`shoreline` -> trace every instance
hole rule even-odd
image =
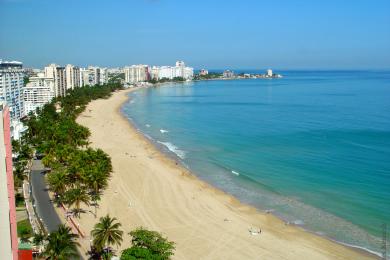
[[[121,106],[130,99],[127,94],[140,88],[134,88],[113,93],[109,99],[92,101],[76,121],[91,129],[91,141],[93,147],[102,149],[112,157],[114,170],[107,190],[102,197],[101,207],[98,211],[98,216],[104,215],[108,212],[118,214],[118,219],[125,227],[124,222],[134,227],[142,225],[162,232],[178,244],[174,259],[189,259],[208,258],[219,259],[227,257],[236,259],[243,258],[252,259],[260,255],[266,258],[281,258],[296,259],[309,256],[313,259],[326,259],[330,258],[347,259],[365,258],[370,259],[378,257],[364,250],[348,247],[294,225],[287,225],[275,215],[264,213],[251,206],[243,204],[234,197],[222,191],[199,179],[188,170],[161,151],[136,128],[121,112]],[[147,205],[141,206],[136,202],[134,212],[130,212],[139,220],[132,223],[123,216],[123,212],[133,208],[132,202],[125,203],[111,199],[125,195],[135,201],[139,200],[140,194],[133,190],[143,190],[143,197],[150,194],[152,198],[146,200]],[[83,214],[79,223],[84,227],[92,227],[96,220],[92,216]],[[263,232],[258,236],[249,235],[248,229],[252,227],[260,227]],[[117,147],[116,144],[123,145],[127,144],[135,146],[132,150],[125,151],[127,147]],[[131,181],[142,179],[147,176],[147,181],[140,185]],[[144,190],[149,186],[164,192],[149,192]],[[125,169],[132,169],[139,173],[127,175]],[[101,137],[108,136],[109,132],[113,136],[109,141]],[[175,230],[172,226],[183,224],[180,230]],[[125,185],[122,189],[120,195],[116,187]],[[126,248],[130,243],[123,242],[122,248]],[[180,192],[170,190],[173,186]],[[161,204],[165,204],[165,211],[161,208]],[[192,238],[188,238],[188,233],[192,234]],[[210,240],[205,243],[198,240]],[[115,113],[110,116],[104,114]],[[129,152],[134,153],[128,157]],[[222,246],[220,241],[225,241]],[[186,248],[185,243],[190,243]]]

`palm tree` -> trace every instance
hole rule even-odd
[[[77,235],[72,233],[70,228],[64,225],[60,225],[57,231],[51,233],[47,238],[47,244],[43,253],[43,256],[47,257],[47,259],[55,260],[59,260],[72,259],[78,257],[77,247],[80,243],[76,242]]]
[[[122,225],[118,222],[115,221],[118,220],[114,217],[112,218],[108,215],[104,216],[106,217],[101,217],[99,223],[95,224],[94,229],[90,232],[93,237],[93,245],[99,252],[103,252],[105,248],[111,245],[116,245],[120,246],[123,240],[122,235],[123,237],[123,231],[119,229]]]
[[[56,193],[57,194],[61,195],[65,193],[66,189],[69,184],[68,176],[65,170],[60,168],[61,169],[56,170],[48,175],[48,179],[47,179],[49,186],[50,190]]]
[[[41,252],[43,245],[45,241],[46,239],[47,241],[47,236],[43,233],[42,232],[34,234],[33,238],[33,242],[32,240],[34,246],[38,248],[38,252]]]
[[[40,232],[41,233],[38,233],[34,234],[33,239],[33,244],[36,246],[41,246],[46,238],[45,234],[44,234]]]
[[[90,198],[88,194],[85,189],[79,186],[75,187],[77,188],[73,188],[69,190],[65,193],[65,200],[69,207],[74,206],[74,211],[77,217],[78,215],[79,217],[80,209],[81,202],[89,206]]]

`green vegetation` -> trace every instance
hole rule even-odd
[[[141,227],[129,233],[132,238],[132,247],[128,248],[123,251],[120,259],[123,260],[148,259],[168,260],[173,254],[175,247],[173,242],[169,241],[165,238],[159,233],[155,231],[150,231],[145,229]]]
[[[42,108],[37,110],[35,114],[30,114],[24,122],[27,128],[21,142],[15,143],[14,149],[18,156],[21,169],[19,174],[24,178],[23,174],[28,162],[32,157],[33,148],[39,154],[43,155],[42,163],[51,170],[47,175],[47,180],[50,190],[55,193],[55,199],[57,203],[64,203],[73,208],[74,213],[79,216],[82,211],[80,205],[95,205],[95,210],[103,190],[107,187],[112,168],[111,160],[105,152],[99,149],[92,149],[89,145],[88,139],[90,135],[89,130],[76,122],[77,117],[91,100],[102,98],[108,98],[112,92],[121,89],[120,80],[116,79],[105,85],[79,88],[69,91],[66,96],[57,98]],[[121,259],[170,259],[174,250],[174,243],[169,241],[156,232],[140,228],[129,233],[132,237],[132,247],[124,251]],[[33,241],[34,245],[45,245],[45,250],[41,255],[47,259],[71,259],[77,257],[77,235],[71,233],[71,229],[62,224],[58,230],[47,236],[42,233],[34,236]],[[121,245],[123,233],[120,229],[121,225],[116,218],[108,216],[102,217],[91,232],[93,239],[93,245],[90,252],[91,259],[109,259],[113,254],[112,246]],[[20,234],[24,237],[32,237],[32,232],[28,234],[22,227]],[[183,81],[183,78],[176,78],[175,81]]]
[[[173,242],[169,241],[156,231],[150,231],[141,227],[129,233],[132,239],[132,247],[128,248],[123,251],[120,259],[123,260],[148,259],[165,260],[169,260],[173,254],[175,247]],[[93,244],[90,253],[92,259],[110,259],[114,254],[112,248],[109,246],[120,246],[123,240],[123,231],[120,229],[121,225],[116,218],[111,218],[108,214],[104,217],[101,217],[98,223],[95,224],[94,228],[91,232],[91,236],[93,237]]]
[[[27,166],[29,161],[31,160],[33,155],[33,151],[27,142],[23,141],[12,140],[12,144],[13,154],[16,156],[13,162],[14,169],[13,173],[14,177],[14,188],[17,192],[19,190],[18,189],[22,187],[23,181],[27,176],[26,171]]]
[[[33,235],[33,231],[30,223],[28,219],[26,219],[18,222],[17,223],[17,229],[18,237],[22,240],[20,241],[27,242]]]
[[[106,217],[101,217],[99,223],[95,224],[94,228],[91,232],[93,239],[93,246],[96,253],[104,258],[109,259],[112,253],[109,247],[116,245],[120,246],[123,240],[122,235],[123,237],[123,231],[120,230],[121,224],[117,221],[116,217],[112,218],[108,215],[104,216]]]
[[[78,256],[77,247],[79,245],[76,241],[77,235],[73,234],[70,228],[64,225],[60,225],[57,231],[53,232],[49,235],[43,239],[39,238],[39,243],[42,243],[43,240],[45,240],[47,244],[43,253],[41,254],[48,259],[56,260],[69,259],[74,259]]]
[[[24,81],[24,85],[25,85],[30,82],[29,79],[28,75],[27,77],[26,75],[23,79]]]
[[[152,84],[162,83],[171,82],[183,82],[186,80],[182,77],[174,77],[173,79],[165,78],[160,79],[158,80],[154,79],[150,79],[148,82]]]
[[[109,74],[110,82],[117,82],[121,80],[125,80],[125,73],[119,73],[117,74]]]
[[[22,194],[20,193],[16,193],[15,196],[15,203],[16,207],[24,207],[25,203],[24,205],[24,198]]]
[[[213,79],[222,78],[223,74],[221,73],[211,72],[206,75],[200,75],[198,74],[194,76],[194,80],[206,80]]]
[[[83,111],[88,103],[92,100],[102,98],[108,98],[112,92],[121,88],[121,83],[114,81],[107,84],[88,87],[83,87],[68,91],[66,96],[54,99],[51,103],[47,104],[41,109],[37,110],[36,115],[30,114],[28,118],[24,122],[28,129],[25,134],[24,139],[29,141],[23,147],[32,147],[39,153],[44,155],[42,161],[45,166],[52,169],[47,178],[50,190],[54,192],[57,203],[64,203],[73,208],[75,215],[79,216],[81,212],[81,204],[90,205],[92,200],[96,204],[102,190],[107,187],[108,179],[112,170],[111,161],[108,155],[101,150],[88,147],[90,132],[86,127],[79,125],[76,121],[77,116]],[[20,154],[24,155],[26,152],[21,148]]]
[[[44,250],[40,255],[38,259],[57,260],[74,259],[78,259],[78,254],[77,247],[79,244],[76,240],[78,237],[78,235],[72,233],[72,229],[63,224],[58,227],[57,231],[55,231],[47,235],[43,233],[38,233],[33,236],[32,242],[34,245],[39,247],[44,245]]]
[[[35,246],[39,246],[43,245],[44,241],[45,241],[46,237],[44,233],[36,233],[35,235],[34,233],[33,239],[32,241]]]

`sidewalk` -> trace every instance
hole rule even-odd
[[[44,232],[43,226],[35,213],[30,195],[30,185],[28,181],[29,180],[24,180],[23,183],[23,192],[25,201],[25,205],[29,220],[33,229],[34,233],[36,234],[41,232],[41,230]]]

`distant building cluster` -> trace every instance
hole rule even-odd
[[[18,139],[20,133],[24,130],[24,126],[20,123],[20,119],[51,101],[55,97],[64,96],[67,90],[89,85],[94,85],[105,84],[108,80],[108,69],[98,67],[90,66],[86,68],[82,68],[69,64],[65,66],[61,66],[54,64],[47,65],[43,70],[31,69],[25,69],[22,62],[14,61],[6,61],[0,60],[0,101],[9,107],[9,111],[11,119],[11,130],[13,138]]]
[[[223,73],[223,78],[233,78],[234,76],[234,72],[230,70],[225,70]]]
[[[187,67],[183,61],[177,61],[175,66],[162,66],[134,65],[121,68],[103,68],[95,66],[91,66],[84,68],[69,64],[65,66],[58,65],[53,63],[48,65],[42,69],[33,69],[23,68],[22,62],[14,61],[4,61],[0,60],[0,102],[4,102],[9,108],[11,119],[11,128],[14,138],[18,139],[19,133],[23,131],[24,127],[20,122],[20,119],[48,103],[55,97],[64,96],[67,91],[80,87],[85,86],[101,85],[107,83],[110,75],[119,75],[124,72],[124,82],[128,84],[135,84],[141,82],[178,79],[183,80],[192,80],[194,75],[194,71],[192,67]]]
[[[205,76],[208,75],[208,70],[204,69],[202,69],[199,71],[199,75]]]
[[[222,73],[221,78],[226,79],[246,79],[250,78],[254,79],[259,78],[270,78],[268,79],[275,78],[282,78],[282,75],[273,73],[272,69],[267,69],[265,73],[266,74],[257,74],[245,73],[241,73],[237,75],[232,71],[230,70],[226,70]],[[199,75],[202,75],[200,71]]]
[[[175,78],[182,78],[185,80],[191,80],[194,75],[194,71],[192,67],[186,67],[184,61],[177,61],[175,66],[158,66],[140,65],[136,65],[128,66],[124,68],[125,76],[125,82],[131,84],[142,82],[145,82],[150,80],[154,80],[158,81],[159,80],[166,79],[171,80]]]
[[[69,64],[65,66],[61,66],[54,64],[50,64],[44,68],[44,74],[37,74],[40,75],[39,80],[43,80],[43,84],[50,85],[52,80],[54,83],[54,96],[56,97],[65,95],[66,91],[72,89],[79,87],[90,85],[90,86],[94,85],[105,84],[108,80],[108,75],[107,68],[103,68],[91,66],[87,68],[82,68]]]

